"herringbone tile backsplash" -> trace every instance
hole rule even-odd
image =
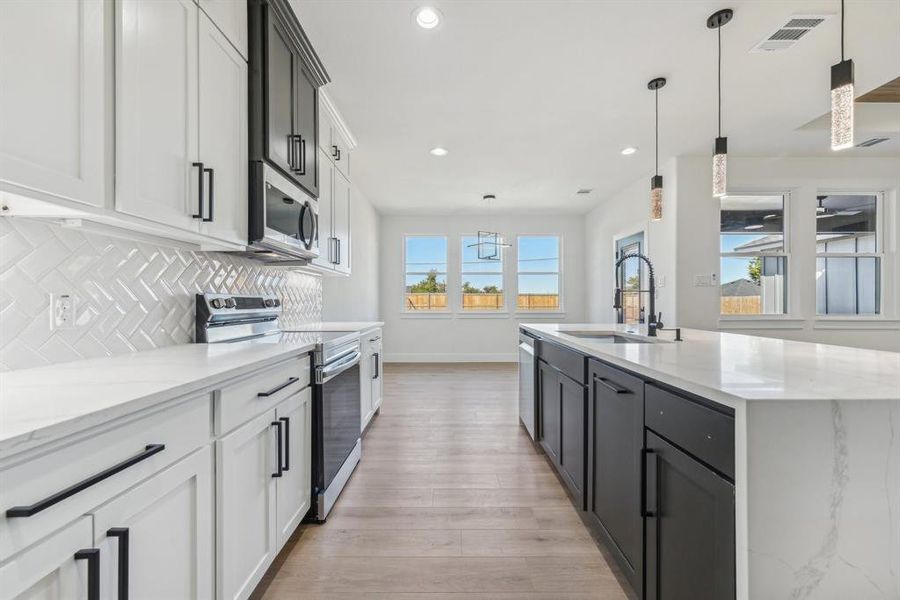
[[[139,351],[193,341],[195,293],[228,292],[241,294],[274,293],[282,297],[285,319],[294,322],[321,321],[322,307],[321,278],[311,275],[274,267],[224,253],[196,252],[88,233],[37,220],[0,217],[0,370],[9,370],[79,359]],[[72,329],[50,331],[50,293],[72,293],[76,298],[76,326]]]

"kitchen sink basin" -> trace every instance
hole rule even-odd
[[[596,331],[559,331],[559,333],[576,337],[588,339],[601,343],[624,344],[649,344],[663,342],[666,340],[653,339],[648,337],[635,335],[627,335],[614,332]]]

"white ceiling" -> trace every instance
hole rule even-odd
[[[660,94],[660,162],[672,156],[710,153],[716,133],[716,34],[705,26],[706,16],[723,7],[734,8],[735,19],[723,29],[724,130],[732,156],[831,156],[827,127],[805,126],[829,111],[830,65],[839,60],[838,0],[794,0],[676,1],[672,0],[536,1],[435,0],[429,4],[444,13],[441,27],[427,32],[413,24],[412,11],[424,3],[404,0],[292,0],[299,18],[333,80],[327,88],[360,143],[353,156],[354,178],[382,213],[454,213],[483,211],[482,193],[497,193],[494,210],[586,212],[605,196],[640,178],[653,175],[653,95],[645,84],[656,75],[670,79]],[[900,75],[900,0],[848,0],[846,7],[846,53],[855,63],[858,96]],[[794,14],[829,13],[834,15],[786,52],[763,54],[748,51]],[[871,149],[849,149],[840,155],[900,156],[900,135]],[[448,157],[434,158],[427,151],[438,144],[450,150]],[[620,154],[621,148],[635,144],[641,150],[628,158]],[[580,187],[595,190],[587,196],[574,195]],[[857,142],[873,136],[857,131]]]

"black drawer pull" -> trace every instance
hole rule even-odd
[[[119,527],[117,528],[111,528],[107,530],[107,537],[116,537],[118,540],[118,589],[117,600],[128,600],[129,580],[129,528]]]
[[[283,471],[286,472],[290,470],[290,421],[289,417],[280,417],[280,421],[284,422],[284,462]]]
[[[269,424],[277,429],[277,438],[276,442],[277,446],[277,472],[272,474],[273,479],[282,477],[284,469],[283,466],[283,451],[282,447],[283,431],[283,421],[274,421]]]
[[[617,394],[623,394],[632,393],[631,390],[618,385],[607,379],[602,377],[595,377],[596,380],[602,385]]]
[[[17,506],[6,510],[6,518],[29,517],[40,512],[136,464],[164,450],[165,444],[152,444],[146,446],[144,451],[130,458],[67,488],[29,506]]]
[[[299,381],[299,377],[290,377],[286,382],[275,387],[267,391],[258,393],[257,396],[260,397],[268,397],[273,395],[277,393],[283,389],[298,381]]]
[[[87,582],[87,600],[99,600],[100,596],[100,550],[95,548],[79,550],[74,556],[74,560],[86,560],[88,573]]]

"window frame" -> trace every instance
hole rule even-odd
[[[717,239],[719,250],[719,257],[716,275],[717,279],[713,284],[718,288],[719,308],[718,317],[720,321],[754,321],[777,320],[792,320],[793,301],[791,292],[793,275],[791,269],[791,226],[791,193],[787,191],[773,191],[737,191],[729,194],[719,199],[717,215],[718,230]],[[737,314],[721,313],[722,258],[735,258],[747,258],[782,257],[784,262],[784,269],[787,274],[784,290],[783,313]],[[783,204],[783,251],[724,252],[721,249],[721,223],[722,201],[730,197],[740,197],[743,196],[781,196]]]
[[[560,233],[525,233],[516,235],[514,275],[515,282],[514,291],[514,315],[559,315],[564,314],[564,302],[565,298],[564,289],[564,236]],[[558,279],[558,305],[557,309],[541,310],[534,310],[522,309],[518,308],[519,285],[519,278],[521,274],[540,275],[556,275]],[[521,243],[521,239],[530,237],[553,237],[557,239],[558,257],[558,271],[524,272],[519,272],[519,259]]]
[[[450,271],[451,261],[451,236],[447,234],[427,233],[404,233],[401,237],[401,268],[403,275],[402,279],[401,314],[424,317],[449,315],[453,313]],[[410,275],[427,275],[428,272],[407,272],[407,242],[408,238],[443,238],[446,244],[445,269],[444,274],[446,282],[447,307],[443,309],[431,310],[413,310],[409,308],[406,299],[406,278]]]
[[[885,319],[886,306],[885,301],[886,283],[884,277],[885,271],[884,240],[886,231],[884,226],[885,218],[884,191],[873,191],[820,189],[816,191],[816,196],[841,195],[871,195],[875,197],[875,252],[818,252],[818,232],[814,225],[814,248],[815,266],[813,272],[814,278],[818,268],[817,264],[819,258],[876,258],[878,266],[877,279],[879,286],[877,297],[879,312],[874,314],[846,313],[818,313],[818,299],[814,291],[813,302],[813,314],[816,321],[876,320]],[[812,283],[815,287],[815,278]]]
[[[473,238],[477,240],[477,233],[458,233],[457,237],[459,253],[457,263],[459,270],[458,284],[453,292],[455,312],[460,315],[509,315],[509,304],[507,280],[507,261],[504,257],[503,248],[498,249],[500,256],[500,273],[495,272],[481,273],[469,273],[469,275],[476,275],[480,274],[496,276],[500,275],[502,291],[501,295],[503,303],[499,309],[482,309],[468,310],[464,309],[463,286],[466,273],[464,268],[465,238]],[[486,261],[488,259],[478,259]]]

